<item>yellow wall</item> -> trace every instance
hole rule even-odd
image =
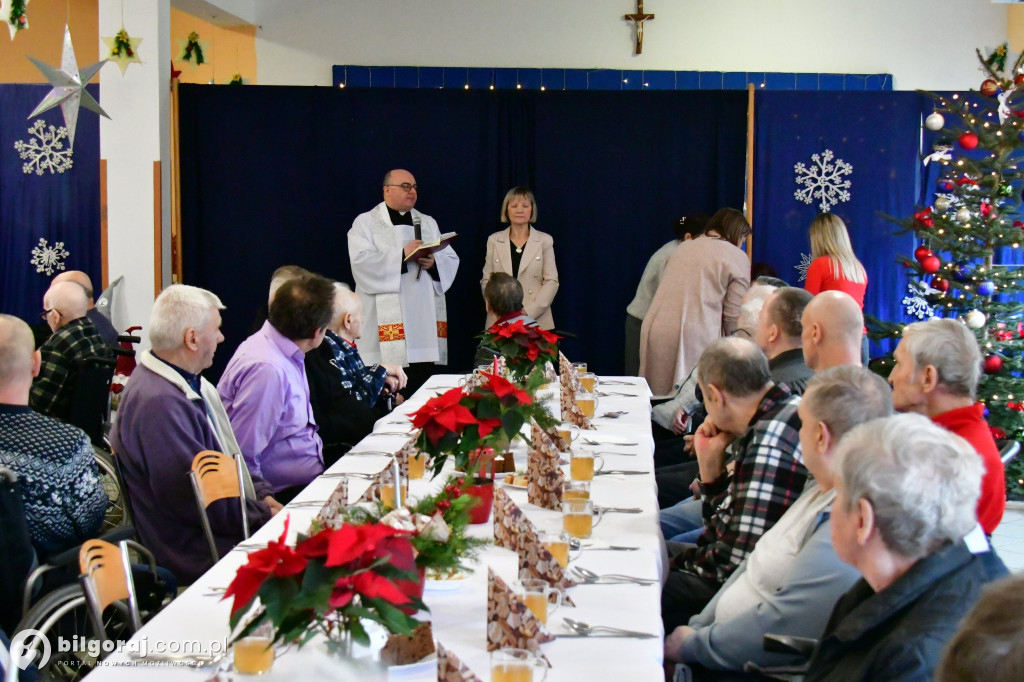
[[[218,84],[227,84],[236,72],[240,73],[246,84],[256,84],[257,66],[255,47],[255,27],[220,28],[171,7],[171,46],[174,69],[182,71],[178,79],[183,83],[207,83],[212,79]],[[190,63],[180,59],[185,40],[191,31],[196,31],[203,46],[206,63],[197,67]]]
[[[68,2],[38,1],[29,3],[27,11],[29,28],[19,32],[12,42],[5,26],[0,27],[0,83],[45,83],[45,79],[39,71],[25,56],[30,55],[49,65],[60,65],[65,21],[70,27],[77,60],[80,68],[100,60],[97,0],[70,0],[70,19],[68,19]],[[171,8],[171,51],[175,68],[182,71],[179,81],[189,83],[208,83],[212,77],[217,84],[227,83],[236,71],[240,72],[246,84],[256,84],[255,27],[220,28]],[[185,40],[192,30],[198,33],[202,42],[210,45],[205,55],[207,63],[196,68],[178,58],[182,49],[178,44],[178,39]],[[151,58],[153,48],[147,49],[154,41],[145,39],[140,48],[141,59]],[[132,29],[129,17],[126,27],[131,35]],[[97,75],[92,82],[99,82]]]
[[[41,73],[25,56],[30,55],[49,65],[60,65],[65,23],[70,27],[76,58],[80,68],[98,62],[98,23],[97,0],[71,0],[63,2],[30,2],[27,7],[27,13],[29,28],[19,32],[12,41],[5,22],[0,29],[0,83],[43,83],[47,82]],[[99,82],[97,75],[92,82]]]
[[[1009,45],[1011,53],[1018,53],[1024,50],[1024,6],[1012,4],[1008,6],[1008,18],[1007,27]]]

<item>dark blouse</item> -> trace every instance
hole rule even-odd
[[[517,278],[522,258],[522,250],[515,246],[511,239],[509,239],[509,245],[512,268],[512,272],[511,274],[513,278]]]

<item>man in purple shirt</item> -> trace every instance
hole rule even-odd
[[[330,281],[318,275],[308,275],[289,280],[280,287],[270,305],[268,319],[261,329],[243,342],[230,360],[218,384],[218,390],[230,419],[232,428],[252,473],[268,481],[275,491],[275,498],[285,503],[324,471],[322,448],[311,406],[304,362],[305,353],[320,345],[333,312],[333,287]]]

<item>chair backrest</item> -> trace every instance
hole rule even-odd
[[[84,430],[94,445],[104,446],[104,427],[109,418],[109,409],[110,387],[116,362],[113,358],[92,357],[83,359],[77,364],[74,381],[74,386],[68,418],[69,423]]]
[[[243,476],[241,468],[245,465],[240,454],[230,456],[211,450],[206,450],[197,454],[193,460],[190,476],[195,494],[200,516],[214,563],[220,559],[207,514],[208,506],[219,499],[239,498],[244,539],[249,538],[249,527],[246,512],[246,501],[242,489]]]
[[[83,543],[79,552],[80,577],[97,633],[106,638],[102,613],[114,601],[127,600],[134,629],[138,630],[141,626],[141,621],[131,573],[127,541],[122,541],[118,546],[96,538]]]

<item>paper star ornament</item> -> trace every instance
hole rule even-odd
[[[32,118],[56,106],[60,105],[68,134],[69,148],[73,147],[79,109],[80,105],[110,119],[109,115],[102,109],[85,87],[88,82],[107,61],[100,61],[81,70],[78,69],[69,29],[66,25],[63,45],[62,60],[60,69],[52,67],[33,57],[27,57],[43,74],[54,87],[27,118]]]
[[[143,39],[139,38],[131,37],[123,26],[114,37],[101,37],[110,50],[107,59],[117,64],[123,75],[130,63],[142,63],[138,55],[138,47]]]

